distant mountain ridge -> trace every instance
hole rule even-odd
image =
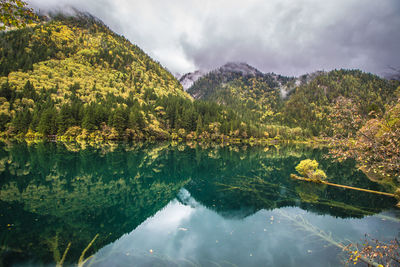
[[[282,104],[282,97],[289,89],[290,84],[294,84],[294,78],[282,76],[272,73],[264,73],[246,63],[240,62],[229,62],[224,65],[198,78],[187,91],[194,99],[199,100],[215,102],[226,106],[233,109],[241,116],[259,122],[257,123],[271,122],[272,118]]]
[[[231,62],[211,71],[197,79],[187,91],[196,100],[211,101],[228,106],[244,116],[249,117],[261,124],[278,124],[293,127],[300,127],[310,131],[309,135],[317,136],[323,131],[330,132],[330,124],[328,118],[332,106],[338,97],[344,97],[349,98],[359,105],[360,111],[365,117],[372,111],[382,114],[385,110],[385,105],[393,103],[395,96],[395,92],[400,83],[394,79],[387,80],[375,75],[357,70],[348,70],[318,71],[296,77],[288,77],[272,73],[264,73],[245,63],[235,63]]]
[[[273,73],[263,73],[254,67],[242,62],[228,62],[222,66],[207,73],[201,72],[197,72],[203,75],[196,75],[194,81],[187,91],[189,93],[196,99],[200,99],[207,100],[212,95],[214,91],[227,83],[239,78],[243,78],[247,80],[251,78],[261,78],[272,88],[280,88],[287,84],[287,82],[293,79],[293,78],[275,74]],[[183,75],[180,81],[186,81],[182,78],[187,77],[192,77],[192,74]]]
[[[226,73],[239,73],[245,76],[252,76],[263,75],[262,72],[246,63],[240,62],[229,62],[216,69],[210,71],[198,70],[182,75],[179,79],[179,81],[183,87],[186,92],[198,79],[199,79],[211,72],[223,74]]]
[[[310,82],[318,76],[324,74],[324,71],[317,71],[296,77],[292,77],[276,74],[272,72],[264,73],[256,68],[246,63],[242,62],[229,62],[217,68],[210,71],[198,70],[183,75],[178,79],[186,92],[194,85],[194,83],[198,80],[211,73],[215,74],[219,74],[222,76],[231,73],[239,74],[243,76],[267,76],[271,79],[270,84],[273,87],[279,88],[281,92],[281,96],[284,98],[296,87],[306,83]],[[197,99],[201,99],[202,98],[201,94],[196,94],[195,89],[190,91],[192,96]]]

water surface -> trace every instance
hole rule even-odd
[[[92,255],[85,265],[104,266],[339,266],[347,256],[328,241],[316,236],[315,231],[321,231],[332,240],[343,242],[361,242],[366,233],[383,241],[399,237],[399,211],[393,208],[395,201],[387,197],[290,180],[289,175],[295,172],[295,167],[302,159],[309,158],[317,160],[332,182],[384,191],[388,189],[370,181],[355,167],[354,162],[334,163],[324,158],[325,150],[296,146],[232,146],[159,143],[151,144],[118,144],[96,148],[89,146],[82,148],[75,144],[48,143],[30,144],[21,143],[0,145],[0,259],[4,266],[38,266],[60,263],[65,253],[64,266],[71,265]]]

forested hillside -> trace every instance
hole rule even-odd
[[[232,108],[240,115],[264,125],[284,126],[292,128],[296,128],[306,136],[333,136],[333,125],[329,117],[335,104],[339,97],[350,99],[357,104],[358,110],[363,117],[364,121],[375,116],[383,115],[387,105],[391,105],[396,98],[395,93],[400,83],[394,80],[387,80],[372,74],[362,72],[358,70],[336,70],[328,72],[318,72],[294,78],[271,74],[264,74],[256,70],[251,74],[238,71],[224,71],[222,68],[211,72],[197,80],[187,92],[197,99],[201,99],[219,103]]]
[[[78,137],[84,139],[122,139],[151,138],[164,139],[176,136],[186,137],[192,130],[191,137],[201,135],[207,137],[213,134],[215,138],[221,134],[226,134],[235,130],[243,132],[249,131],[251,122],[244,122],[240,116],[217,104],[193,102],[176,79],[158,63],[154,61],[138,47],[132,44],[125,38],[114,33],[99,20],[87,14],[80,13],[73,17],[58,15],[48,20],[22,29],[0,33],[0,129],[5,137],[24,136],[28,137],[56,135],[69,139]]]
[[[262,134],[263,137],[273,138],[294,139],[310,137],[310,133],[294,125],[289,127],[282,122],[282,112],[287,92],[294,88],[297,80],[292,77],[288,77],[271,73],[264,74],[255,68],[244,63],[227,63],[221,67],[208,73],[197,80],[187,91],[190,94],[196,99],[217,103],[234,110],[237,115],[243,117],[245,120],[253,122],[263,129]]]
[[[295,125],[310,130],[315,137],[322,134],[332,136],[332,124],[329,117],[335,104],[339,97],[350,99],[357,104],[359,113],[366,119],[373,116],[377,116],[381,115],[385,112],[386,106],[392,104],[396,99],[395,92],[400,84],[398,81],[384,79],[372,74],[362,72],[358,70],[336,70],[326,73],[322,73],[309,82],[305,83],[298,87],[291,93],[282,110],[282,115],[283,123],[291,126]]]
[[[196,99],[211,101],[233,107],[245,115],[264,123],[272,121],[275,114],[282,105],[282,100],[280,96],[280,88],[281,82],[286,85],[290,78],[268,74],[264,74],[246,64],[240,63],[235,65],[237,68],[232,68],[227,69],[225,65],[218,69],[209,73],[198,80],[189,88],[188,92]],[[229,63],[231,67],[234,63]]]

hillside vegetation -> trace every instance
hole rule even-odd
[[[173,137],[200,136],[217,138],[222,134],[237,131],[242,132],[249,131],[251,122],[245,122],[240,116],[217,104],[197,102],[193,103],[192,99],[173,76],[158,63],[154,61],[139,48],[123,37],[114,33],[100,21],[89,15],[80,13],[74,17],[58,15],[47,21],[18,30],[0,33],[0,129],[5,137],[22,136],[28,137],[57,135],[67,139],[73,138],[92,139],[136,139],[151,138],[164,139]]]
[[[366,119],[372,116],[381,115],[386,111],[386,105],[392,105],[396,99],[395,92],[400,84],[398,81],[392,81],[384,79],[372,74],[362,72],[358,70],[336,70],[316,76],[313,80],[298,87],[291,93],[282,110],[283,114],[282,120],[286,124],[299,126],[310,130],[314,136],[325,134],[329,136],[333,133],[332,122],[328,119],[338,98],[343,97],[351,100],[356,103],[360,114]]]
[[[232,108],[244,116],[261,124],[287,126],[293,128],[299,128],[309,136],[333,136],[332,122],[328,119],[339,96],[350,99],[357,104],[360,113],[366,120],[372,116],[383,115],[388,105],[393,104],[396,99],[395,92],[400,84],[398,81],[384,79],[372,74],[362,72],[358,70],[335,70],[328,72],[320,72],[295,78],[287,77],[274,74],[264,74],[256,70],[249,74],[237,71],[223,71],[219,69],[209,73],[198,80],[187,91],[195,98],[219,103]]]

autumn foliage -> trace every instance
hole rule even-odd
[[[302,160],[296,167],[296,171],[300,174],[310,179],[317,180],[317,181],[326,179],[327,177],[324,171],[320,169],[318,169],[319,163],[315,160],[305,159],[307,160]]]
[[[348,262],[355,264],[359,261],[361,257],[368,259],[383,267],[399,266],[400,262],[400,242],[396,239],[392,240],[388,242],[384,242],[366,237],[362,244],[351,244],[346,247],[350,251],[350,256]]]
[[[4,25],[0,25],[0,30],[3,30],[7,27],[15,27],[20,28],[26,26],[27,23],[30,23],[37,19],[37,17],[34,13],[32,9],[27,7],[27,3],[25,1],[17,0],[0,0],[0,22]]]
[[[359,164],[361,169],[368,173],[373,173],[382,178],[387,177],[395,178],[396,183],[400,178],[400,97],[392,104],[387,106],[385,113],[381,114],[371,113],[367,116],[362,116],[359,111],[357,104],[348,99],[342,97],[337,99],[336,104],[330,117],[334,124],[334,135],[330,139],[331,143],[334,147],[331,151],[331,155],[335,158],[341,160],[352,158],[356,159]]]

